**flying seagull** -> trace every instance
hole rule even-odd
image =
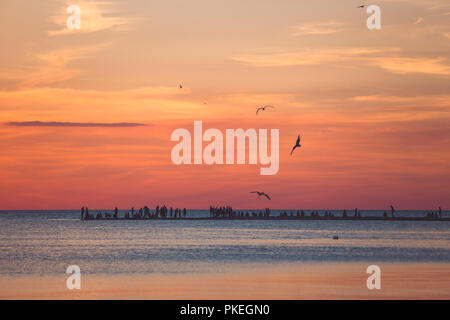
[[[301,147],[300,142],[300,134],[299,134],[295,145],[292,149],[291,154],[291,156],[293,152],[297,147]]]
[[[253,191],[249,193],[257,193],[258,195],[258,199],[260,196],[264,196],[269,200],[271,200],[270,196],[265,193],[266,192]]]
[[[270,105],[266,105],[262,107],[258,107],[256,112],[256,116],[260,110],[265,111],[266,108],[275,108],[275,107]]]
[[[356,8],[363,8],[367,6],[368,5],[363,4],[365,5],[361,5]]]

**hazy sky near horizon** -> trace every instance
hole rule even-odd
[[[381,9],[381,30],[367,30],[367,10],[357,8],[361,1],[236,0],[98,1],[0,1],[0,209],[52,209],[76,208],[87,205],[91,208],[136,207],[166,203],[174,207],[205,208],[212,204],[246,208],[388,208],[391,203],[400,209],[450,208],[450,3],[446,0],[374,0]],[[276,176],[260,176],[258,165],[175,166],[169,155],[175,143],[169,140],[175,128],[193,129],[193,120],[203,120],[203,128],[280,128],[280,170]],[[81,7],[81,30],[68,30],[66,9],[71,3]],[[270,202],[253,197],[252,190],[263,190],[273,197]],[[299,132],[303,135],[302,149],[289,154]],[[263,104],[276,105],[275,109],[255,115],[256,107]],[[31,121],[66,123],[71,125],[22,125]]]

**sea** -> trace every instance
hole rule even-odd
[[[387,262],[400,263],[439,263],[450,266],[450,221],[371,221],[353,220],[347,221],[325,220],[188,220],[166,219],[136,220],[101,220],[81,221],[79,210],[28,210],[24,211],[0,211],[0,277],[8,277],[58,275],[65,272],[69,265],[78,265],[84,274],[98,275],[177,274],[215,273],[245,265],[265,268],[275,264],[310,263],[363,262],[367,264]],[[188,210],[187,217],[209,217],[209,210]],[[396,216],[426,216],[426,211],[397,211]],[[382,216],[383,211],[361,211],[361,216]],[[331,210],[337,216],[342,214],[341,210]],[[280,210],[272,210],[272,215],[277,216]],[[444,212],[443,217],[450,217],[450,212]],[[120,210],[118,216],[123,216],[124,211]]]

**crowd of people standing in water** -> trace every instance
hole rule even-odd
[[[229,217],[227,218],[236,217],[266,217],[270,216],[270,210],[271,209],[267,208],[263,211],[262,210],[254,212],[242,211],[236,211],[232,209],[233,208],[229,206],[223,207],[214,207],[210,206],[210,217],[213,218],[224,218]]]
[[[187,214],[186,208],[182,209],[177,208],[173,209],[172,207],[167,208],[166,204],[160,207],[159,205],[152,211],[146,206],[137,210],[131,207],[131,211],[126,211],[122,217],[119,217],[119,211],[116,206],[112,213],[99,211],[95,215],[89,213],[88,207],[81,207],[81,220],[106,219],[141,219],[164,218],[186,218]],[[221,218],[258,217],[270,217],[271,213],[269,208],[253,211],[235,210],[230,206],[214,207],[210,205],[209,213],[209,217],[215,219]],[[327,210],[321,215],[316,209],[306,214],[304,210],[300,210],[295,211],[279,211],[279,217],[322,217],[326,218],[331,217],[335,217],[335,213]],[[349,213],[344,209],[340,217],[345,218],[361,218],[361,213],[356,207],[354,211]],[[442,218],[442,210],[440,206],[438,212],[429,212],[425,218],[435,219]],[[391,206],[391,217],[395,217],[395,210],[393,206]],[[386,211],[382,214],[384,218],[388,218],[388,214]]]
[[[210,206],[209,213],[210,211],[210,218],[223,218],[256,217],[269,217],[271,213],[269,207],[263,210],[249,211],[233,210],[233,208],[229,206],[221,207],[216,207]],[[279,212],[279,217],[325,217],[323,218],[335,217],[335,213],[331,211],[325,210],[321,215],[318,210],[314,210],[306,214],[304,210],[288,211],[284,210]],[[359,209],[355,208],[353,212],[347,212],[346,208],[342,211],[342,215],[339,217],[346,218],[361,218],[361,213]],[[442,210],[440,206],[438,212],[431,212],[427,214],[426,218],[442,218]],[[396,211],[392,205],[390,205],[391,211],[390,215],[393,219],[395,216]],[[383,216],[384,218],[388,218],[389,216],[388,212],[384,211]]]
[[[428,213],[427,216],[429,218],[442,218],[442,208],[440,207],[438,207],[438,212],[434,212],[434,211]]]
[[[158,204],[153,212],[146,206],[137,210],[131,207],[131,211],[126,211],[121,219],[141,219],[164,218],[177,218],[186,217],[187,213],[186,208],[182,209],[177,208],[173,209],[173,207],[167,208],[166,204],[160,207]],[[119,219],[119,211],[116,206],[112,213],[99,211],[94,215],[89,213],[88,207],[81,207],[81,220],[100,219]]]
[[[221,218],[244,217],[269,217],[271,213],[269,207],[263,210],[255,211],[237,211],[233,210],[231,206],[221,207],[214,207],[210,206],[210,218]],[[315,217],[321,216],[317,210],[313,211],[308,215],[303,210],[301,211],[297,210],[296,212],[292,211],[288,212],[286,211],[282,211],[279,213],[279,217],[308,217],[306,216]],[[325,211],[322,217],[334,217],[334,213],[330,211]],[[354,217],[360,217],[360,211],[356,208],[354,212]],[[347,217],[347,211],[344,209],[342,217]]]

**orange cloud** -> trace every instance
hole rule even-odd
[[[398,103],[405,102],[419,104],[444,104],[448,105],[448,101],[450,100],[450,95],[438,95],[416,96],[405,96],[385,95],[377,94],[379,95],[360,96],[356,96],[351,98],[349,100],[367,102],[365,101],[381,102]]]
[[[450,67],[447,62],[447,59],[443,57],[431,58],[418,58],[396,57],[385,57],[381,58],[373,59],[371,63],[380,67],[390,72],[395,73],[401,74],[414,73],[419,73],[437,75],[442,75],[446,76],[450,75]]]
[[[394,73],[404,74],[409,73],[420,73],[446,76],[450,74],[450,67],[447,63],[447,59],[443,57],[431,58],[414,58],[402,56],[397,56],[400,49],[396,48],[381,49],[365,48],[342,48],[338,49],[327,49],[305,50],[296,52],[261,55],[245,55],[233,57],[233,60],[241,62],[253,67],[276,67],[299,66],[338,63],[349,63],[354,64],[358,62],[380,67],[385,70]],[[388,57],[387,53],[392,53]]]
[[[311,35],[325,35],[332,34],[340,32],[344,30],[343,24],[334,20],[330,20],[330,21],[322,23],[307,23],[297,26],[291,27],[292,31],[293,29],[292,35],[296,36]]]
[[[74,78],[80,71],[69,65],[76,60],[82,59],[94,52],[99,51],[109,45],[109,43],[100,44],[82,47],[68,48],[58,49],[43,53],[38,53],[34,55],[34,64],[27,68],[11,68],[1,74],[1,78],[6,78],[15,79],[16,84],[14,88],[26,88],[38,86],[45,86],[65,81]]]
[[[189,89],[173,87],[154,86],[156,87],[142,87],[134,89],[111,91],[73,89],[69,88],[32,87],[14,91],[0,91],[0,104],[6,106],[0,114],[0,118],[6,121],[32,121],[38,119],[42,121],[97,122],[97,121],[116,122],[128,121],[137,122],[182,117],[187,114],[191,117],[211,117],[218,111],[214,108],[199,101],[189,99]],[[227,108],[219,109],[219,113],[227,113]]]
[[[320,64],[343,61],[354,61],[367,59],[377,54],[378,56],[387,51],[399,51],[399,49],[384,49],[362,48],[339,48],[337,49],[326,49],[304,50],[296,52],[261,55],[244,55],[233,57],[232,59],[254,67],[281,67],[290,66],[313,65]]]

